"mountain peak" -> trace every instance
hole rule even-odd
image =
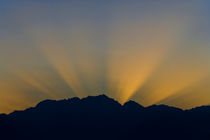
[[[55,103],[56,102],[58,101],[54,100],[47,99],[47,100],[42,101],[35,106],[38,107],[49,105],[48,106]]]
[[[153,111],[162,112],[169,112],[167,111],[173,112],[177,112],[184,111],[182,109],[170,106],[162,104],[158,105],[152,105],[146,108],[149,110],[155,112]]]
[[[85,98],[91,98],[100,99],[109,100],[113,100],[113,99],[104,94],[100,94],[102,95],[93,96],[89,96]],[[84,99],[84,98],[83,97],[83,99]]]
[[[139,104],[134,101],[131,100],[127,102],[123,105],[123,108],[126,110],[133,110],[131,111],[137,110],[135,111],[140,110],[144,109],[144,107],[143,106]]]

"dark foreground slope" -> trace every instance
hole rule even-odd
[[[103,139],[112,140],[124,139],[133,140],[155,140],[159,139],[176,140],[210,140],[210,106],[200,107],[186,111],[176,108],[163,105],[154,105],[146,108],[132,101],[127,102],[123,106],[114,100],[104,95],[99,96],[83,98],[84,99],[75,98],[57,101],[51,100],[46,100],[40,103],[35,108],[30,108],[24,111],[16,111],[8,115],[0,115],[0,139],[27,140],[35,139],[40,140],[49,140],[53,139],[62,140],[80,140],[95,139],[99,140]]]

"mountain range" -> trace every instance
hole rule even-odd
[[[22,111],[15,111],[9,114],[0,114],[0,138],[3,140],[30,140],[34,139],[39,140],[49,140],[53,139],[60,140],[75,140],[86,139],[91,140],[95,139],[100,140],[102,139],[111,140],[125,139],[130,140],[194,140],[210,140],[210,106],[203,106],[194,108],[189,110],[185,110],[165,105],[154,105],[147,107],[145,107],[133,101],[129,101],[122,105],[113,99],[108,97],[105,95],[101,95],[97,96],[90,96],[81,99],[76,97],[63,100],[46,100],[41,102],[35,106]]]

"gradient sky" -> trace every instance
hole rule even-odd
[[[5,113],[33,106],[40,101],[46,99],[62,99],[76,96],[83,97],[90,95],[106,94],[122,103],[130,100],[134,100],[145,106],[156,104],[166,104],[186,109],[197,106],[210,104],[210,9],[210,2],[207,0],[147,0],[35,0],[0,0],[0,112]]]

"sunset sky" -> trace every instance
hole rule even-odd
[[[156,104],[165,104],[186,109],[197,106],[210,104],[210,2],[207,0],[33,0],[0,0],[0,113],[7,113],[33,106],[44,99],[63,99],[76,96],[81,97],[85,97],[91,95],[105,94],[117,100],[122,104],[129,100],[133,100],[145,106]]]

